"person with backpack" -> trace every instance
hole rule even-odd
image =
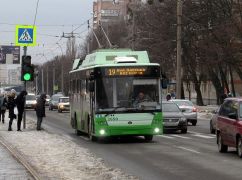
[[[3,124],[5,120],[5,114],[7,107],[7,102],[6,98],[2,93],[0,96],[0,123],[2,121]]]

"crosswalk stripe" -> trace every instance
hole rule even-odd
[[[186,139],[190,139],[192,138],[184,136],[176,135],[171,135],[171,136],[181,138]]]
[[[214,137],[208,136],[200,134],[191,134],[192,136],[201,137],[207,139],[211,139],[216,137]]]
[[[174,139],[174,137],[163,135],[157,135],[157,136],[166,138],[170,139]]]

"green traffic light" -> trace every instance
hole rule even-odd
[[[29,73],[25,73],[23,77],[25,81],[29,81],[31,78],[31,74]]]

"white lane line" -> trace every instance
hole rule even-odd
[[[207,139],[212,139],[216,137],[206,136],[208,135],[196,134],[191,134],[192,136],[199,137]]]
[[[187,148],[180,146],[174,146],[176,147],[180,149],[181,149],[191,152],[198,154],[200,154],[200,152],[192,149]]]
[[[208,139],[216,137],[216,134],[208,134],[191,131],[187,131],[190,133],[191,133],[192,136],[196,136],[206,138]]]
[[[174,137],[172,137],[164,135],[157,135],[157,136],[170,139],[174,139]]]
[[[176,137],[186,139],[192,139],[192,138],[178,135],[171,135],[172,137]]]

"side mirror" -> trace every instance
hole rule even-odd
[[[180,110],[184,113],[186,110],[184,109]]]
[[[237,117],[237,114],[235,113],[229,113],[228,116],[230,119],[235,119],[236,121]]]
[[[94,92],[95,88],[95,86],[94,82],[89,82],[89,92]]]
[[[94,72],[91,72],[90,75],[89,80],[91,81],[95,79]]]
[[[167,89],[168,81],[168,79],[161,79],[161,83],[162,89]]]

